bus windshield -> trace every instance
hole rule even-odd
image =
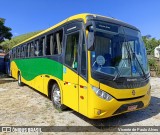
[[[104,24],[97,24],[97,28],[94,35],[95,36],[94,45],[94,49],[91,53],[91,58],[92,70],[93,74],[95,72],[115,77],[115,78],[120,77],[140,77],[144,76],[149,73],[147,58],[146,51],[140,32],[123,26],[114,25],[110,24],[106,24],[102,23]]]

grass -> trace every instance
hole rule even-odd
[[[38,31],[32,32],[25,34],[21,34],[23,35],[13,37],[11,40],[5,40],[4,42],[0,43],[0,47],[1,45],[6,52],[11,48],[19,43],[20,43],[25,40],[41,32],[42,30]]]

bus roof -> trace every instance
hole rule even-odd
[[[62,25],[63,24],[67,23],[69,21],[80,19],[82,19],[84,22],[85,24],[87,20],[100,20],[109,22],[122,25],[128,27],[139,31],[140,30],[135,27],[129,24],[123,22],[114,18],[100,15],[87,13],[81,13],[83,14],[78,14],[70,17],[53,26],[33,36],[25,40],[18,44],[13,47],[11,48],[13,48],[26,42],[37,37],[38,36],[42,35],[47,32]]]

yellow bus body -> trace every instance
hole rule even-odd
[[[91,70],[90,51],[88,51],[88,81],[87,81],[76,73],[64,65],[63,64],[63,69],[65,68],[67,72],[67,74],[63,74],[63,80],[48,74],[41,74],[37,76],[33,79],[29,81],[27,81],[22,75],[22,82],[28,85],[46,95],[49,96],[49,92],[48,87],[50,80],[52,80],[56,81],[60,88],[61,94],[61,103],[84,115],[89,118],[94,119],[98,119],[105,118],[124,113],[137,110],[138,109],[131,110],[127,110],[120,112],[115,113],[117,109],[124,105],[139,102],[143,102],[144,106],[139,109],[143,109],[149,105],[151,96],[149,91],[150,89],[150,83],[142,87],[131,89],[119,89],[113,88],[104,84],[100,83],[96,80],[91,77]],[[83,22],[86,23],[86,18],[88,14],[79,14],[81,15],[76,15],[71,17],[52,27],[28,39],[17,45],[15,46],[17,47],[22,44],[50,31],[60,26],[65,23],[70,21],[79,19],[83,19]],[[94,91],[93,91],[91,86],[97,87],[113,96],[113,100],[107,101],[97,96]],[[13,60],[11,63],[11,70],[12,76],[16,79],[18,79],[18,72],[22,72]],[[134,90],[136,94],[134,96],[132,93],[133,89]],[[75,97],[71,98],[71,92]],[[75,78],[79,78],[76,81]],[[86,32],[86,37],[87,35],[87,30]],[[120,100],[122,99],[127,99],[125,100]],[[136,98],[136,97],[140,97],[141,98]]]

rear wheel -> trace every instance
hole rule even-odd
[[[61,95],[59,87],[56,83],[54,84],[53,84],[51,92],[51,99],[54,106],[57,110],[62,111],[67,108],[65,105],[61,104]]]
[[[23,86],[23,84],[21,80],[21,75],[19,71],[18,76],[18,84],[19,86]]]

